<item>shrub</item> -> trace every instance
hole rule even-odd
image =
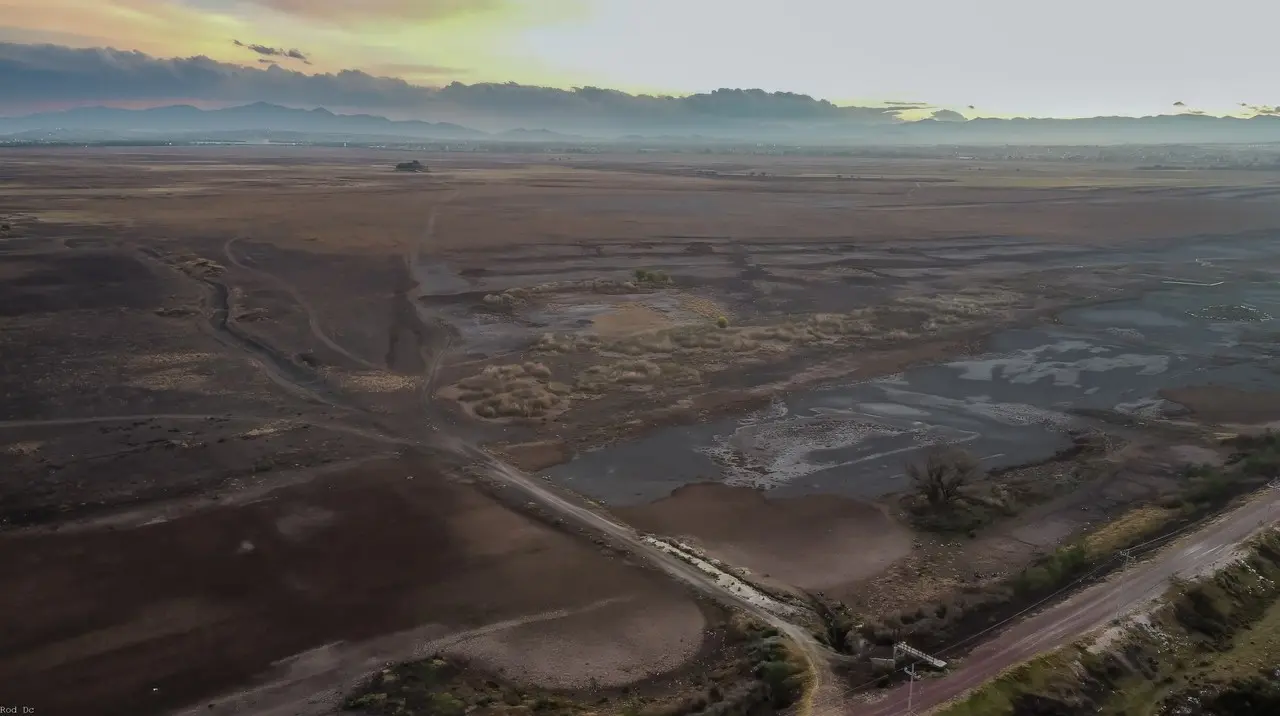
[[[1059,549],[1044,558],[1036,565],[1027,569],[1015,579],[1014,588],[1019,592],[1025,594],[1042,592],[1060,588],[1065,586],[1085,571],[1089,564],[1087,550],[1081,545],[1071,545]]]
[[[935,507],[946,506],[955,500],[963,486],[973,480],[980,472],[980,464],[974,456],[966,451],[947,447],[936,447],[928,449],[924,463],[907,463],[906,472],[916,490],[928,500],[929,504]]]

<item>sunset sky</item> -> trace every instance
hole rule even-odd
[[[1241,103],[1276,105],[1280,90],[1274,79],[1280,4],[1259,0],[1219,0],[1210,4],[1176,0],[1077,0],[1067,3],[1021,0],[917,0],[901,3],[846,0],[253,0],[0,0],[0,43],[50,43],[77,48],[110,47],[166,58],[205,55],[216,60],[260,67],[269,62],[308,73],[356,69],[427,85],[504,81],[567,87],[589,84],[631,91],[690,93],[725,87],[757,87],[806,93],[845,104],[908,100],[999,115],[1072,116],[1174,112],[1173,102],[1214,112],[1237,111]]]

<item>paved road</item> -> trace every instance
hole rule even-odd
[[[1148,561],[1114,576],[1106,582],[1090,588],[1053,608],[1020,622],[974,650],[955,671],[942,678],[917,682],[912,701],[915,713],[923,714],[984,684],[1007,669],[1041,654],[1071,643],[1105,625],[1113,619],[1148,604],[1161,596],[1174,576],[1191,577],[1212,571],[1236,554],[1236,547],[1260,530],[1280,524],[1280,490],[1269,489],[1243,506],[1218,518],[1205,528],[1170,545]],[[889,692],[887,696],[875,703],[850,704],[846,712],[854,716],[896,716],[907,714],[908,690],[905,685]]]

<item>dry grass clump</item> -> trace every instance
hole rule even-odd
[[[845,314],[819,314],[801,320],[766,326],[743,327],[730,325],[726,317],[707,324],[685,325],[646,331],[611,340],[605,340],[589,335],[544,334],[534,345],[534,350],[549,353],[593,352],[606,356],[651,357],[686,356],[702,352],[754,353],[761,351],[781,352],[791,347],[819,343],[835,343],[851,337],[865,337],[877,334],[876,313],[869,308]]]
[[[935,330],[938,325],[954,324],[989,317],[1012,308],[1022,299],[1021,295],[1011,291],[1000,289],[963,289],[955,293],[936,295],[919,295],[902,297],[896,300],[900,305],[924,309],[930,313],[930,318],[926,323],[926,330]]]
[[[582,335],[543,333],[533,345],[532,350],[539,352],[557,354],[580,353],[593,351],[600,346],[602,342],[598,337],[588,334]]]
[[[414,390],[421,385],[422,379],[418,376],[405,376],[383,371],[369,371],[349,374],[339,371],[325,370],[326,375],[340,383],[346,388],[362,392],[377,393],[391,393]]]
[[[659,270],[637,269],[634,272],[635,284],[647,286],[664,286],[671,285],[673,282],[670,276],[664,271]]]
[[[551,370],[541,363],[528,362],[520,364],[488,366],[483,371],[441,391],[442,396],[456,400],[477,417],[488,419],[545,418],[564,411],[568,406],[570,389],[567,385],[551,381]]]
[[[509,292],[504,292],[497,294],[488,294],[483,297],[483,302],[491,308],[511,310],[525,302]]]
[[[1019,297],[1011,291],[974,291],[945,296],[918,296],[901,299],[898,305],[861,308],[845,313],[824,313],[800,317],[780,323],[760,326],[734,326],[721,313],[707,323],[660,328],[613,338],[585,335],[545,333],[534,345],[533,350],[551,354],[592,353],[606,357],[657,360],[698,357],[720,354],[749,354],[780,353],[811,346],[838,346],[870,340],[905,341],[924,334],[940,330],[943,326],[968,322],[978,317],[990,316],[1012,305]]]
[[[536,296],[554,293],[595,293],[611,295],[631,293],[641,289],[652,289],[668,287],[674,283],[664,272],[636,271],[637,278],[633,281],[620,281],[608,279],[588,279],[573,281],[557,281],[525,287],[517,287],[493,294],[487,294],[483,299],[484,303],[490,307],[512,309],[528,303]]]
[[[213,278],[221,275],[226,271],[225,267],[212,260],[196,256],[187,255],[178,258],[176,264],[179,269],[194,278]]]
[[[660,382],[665,385],[697,383],[701,381],[701,375],[696,369],[672,362],[658,363],[648,360],[640,359],[632,360],[628,359],[602,365],[590,366],[579,374],[575,386],[577,390],[586,393],[603,393],[621,386],[647,386]]]

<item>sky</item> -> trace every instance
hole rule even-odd
[[[206,56],[218,61],[262,68],[272,64],[309,74],[355,70],[433,87],[453,82],[512,82],[561,87],[592,85],[633,92],[692,93],[727,87],[793,91],[849,105],[912,100],[989,116],[1051,116],[1140,115],[1200,109],[1216,113],[1239,111],[1240,103],[1274,106],[1280,98],[1273,71],[1280,52],[1280,4],[1266,0],[1072,0],[917,0],[901,3],[854,0],[147,0],[0,0],[0,42],[134,50],[159,58]]]

